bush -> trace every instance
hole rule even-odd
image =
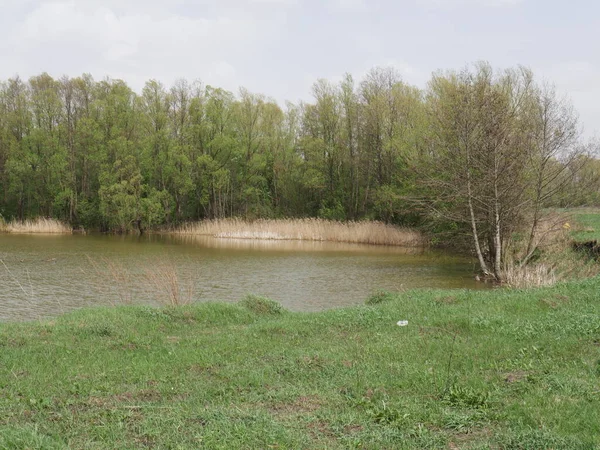
[[[277,302],[266,297],[261,296],[252,294],[249,294],[239,303],[243,306],[254,313],[261,315],[281,315],[284,311],[283,307]]]
[[[375,292],[364,302],[368,305],[376,305],[382,303],[387,302],[393,299],[394,298],[394,294],[390,292],[382,290],[379,290]]]

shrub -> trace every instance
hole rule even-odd
[[[277,302],[266,297],[261,296],[252,294],[248,294],[241,302],[241,305],[247,309],[257,314],[262,315],[278,315],[283,313],[284,311],[283,307]]]
[[[379,290],[375,292],[364,302],[368,305],[376,305],[382,303],[387,302],[393,299],[394,298],[394,294],[390,292],[383,290]]]

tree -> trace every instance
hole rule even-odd
[[[421,171],[425,166],[423,185],[429,194],[427,202],[433,214],[470,226],[473,247],[483,273],[501,282],[509,260],[514,232],[529,230],[527,249],[521,263],[526,265],[535,250],[542,210],[562,190],[569,168],[577,170],[574,164],[580,154],[576,122],[571,109],[561,106],[552,90],[540,89],[535,85],[531,72],[525,69],[509,70],[496,74],[488,64],[478,64],[473,71],[435,75],[429,86],[428,99],[431,150],[418,164]]]

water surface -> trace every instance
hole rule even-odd
[[[364,303],[365,299],[379,288],[392,291],[419,287],[442,288],[481,288],[485,286],[473,279],[473,262],[467,259],[438,252],[392,247],[316,242],[217,239],[210,237],[71,235],[0,235],[0,320],[28,320],[51,316],[82,306],[128,303],[158,304],[169,300],[171,291],[181,300],[203,301],[212,300],[237,302],[248,292],[268,296],[293,311],[314,311]]]

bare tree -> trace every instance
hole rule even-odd
[[[568,103],[558,98],[552,88],[535,86],[531,71],[521,68],[495,73],[488,64],[479,64],[474,69],[435,75],[430,83],[427,100],[430,122],[430,151],[417,165],[422,172],[422,185],[426,188],[424,200],[435,214],[469,227],[474,250],[483,274],[502,281],[514,243],[512,236],[517,232],[527,231],[525,256],[520,260],[521,267],[530,261],[540,241],[539,229],[546,205],[563,192],[567,183],[580,169],[583,161],[576,118]],[[428,165],[429,170],[423,170],[424,165]]]

